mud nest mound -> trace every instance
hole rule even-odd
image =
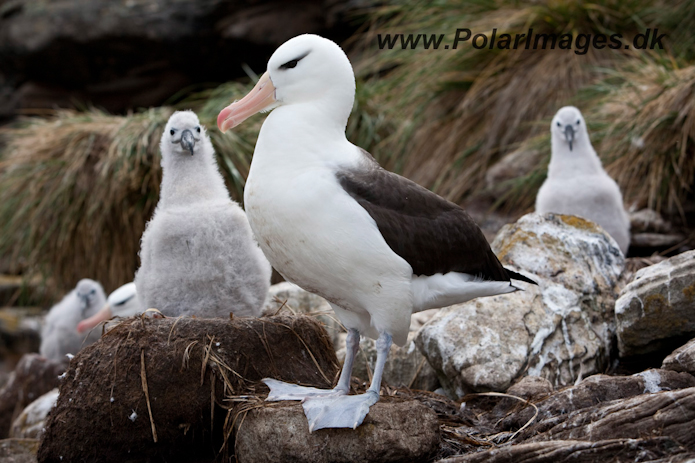
[[[278,316],[259,319],[170,319],[133,318],[125,321],[103,335],[100,341],[84,349],[73,358],[60,387],[60,396],[48,419],[38,455],[38,462],[156,462],[208,462],[225,458],[232,450],[234,422],[244,410],[263,405],[255,393],[268,391],[259,380],[269,377],[316,387],[330,387],[340,369],[331,342],[322,326],[310,317]]]

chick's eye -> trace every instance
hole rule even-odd
[[[171,129],[170,131],[170,135],[174,136],[172,135],[174,135],[176,131],[175,129]]]
[[[559,122],[557,122],[557,126],[560,127],[561,127],[561,123]]]
[[[200,127],[196,127],[197,134],[198,133],[202,132],[201,131],[201,128]]]
[[[576,123],[578,126],[580,124],[580,120],[577,120]]]
[[[280,66],[281,69],[288,69],[295,68],[298,63],[299,60],[298,59],[294,59]]]

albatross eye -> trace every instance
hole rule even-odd
[[[294,59],[290,61],[289,61],[286,63],[281,65],[280,68],[281,69],[288,69],[295,68],[298,63],[299,59]]]
[[[580,120],[577,120],[576,123],[578,126],[580,124]]]
[[[197,127],[196,128],[197,133],[200,133],[201,132],[201,128],[199,126]]]
[[[170,135],[174,136],[172,135],[174,135],[176,131],[175,129],[171,129],[170,131]]]
[[[559,122],[557,122],[557,126],[560,127],[561,127],[561,123]]]
[[[279,66],[279,70],[284,70],[294,68],[297,66],[298,62],[307,56],[311,51],[312,50],[310,50],[300,56],[285,63]]]

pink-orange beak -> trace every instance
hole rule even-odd
[[[109,305],[107,303],[101,310],[91,317],[81,321],[77,326],[77,332],[82,333],[93,328],[103,321],[108,320],[113,317],[111,310]]]
[[[236,127],[249,117],[267,108],[276,102],[275,93],[275,88],[267,71],[261,77],[253,89],[245,97],[238,101],[233,103],[225,108],[219,113],[217,121],[218,127],[223,133],[232,128]]]

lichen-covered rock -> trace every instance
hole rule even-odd
[[[324,429],[309,433],[307,421],[301,405],[297,403],[284,403],[252,409],[242,418],[238,419],[235,448],[238,463],[295,462],[309,463],[372,462],[423,462],[437,450],[439,443],[439,424],[435,412],[416,401],[398,401],[383,398],[372,406],[362,425],[355,429]]]
[[[234,418],[228,407],[253,395],[257,388],[266,388],[258,382],[265,376],[321,388],[330,387],[338,372],[337,359],[324,329],[313,318],[302,316],[278,316],[265,318],[203,319],[182,318],[150,319],[128,319],[109,331],[96,343],[83,349],[73,358],[61,384],[58,402],[49,415],[38,456],[39,462],[50,463],[87,461],[143,463],[149,461],[187,462],[212,461],[221,448],[234,441],[231,429]]]
[[[695,335],[695,251],[688,251],[652,266],[642,269],[637,272],[633,281],[624,288],[615,304],[615,312],[619,352],[621,356],[631,356],[657,351],[675,339]]]
[[[695,376],[695,338],[674,351],[663,360],[662,367],[663,369],[689,373]]]
[[[615,303],[615,289],[624,265],[624,258],[614,240],[594,223],[573,216],[529,214],[502,229],[492,246],[503,264],[537,280],[539,286],[517,283],[524,291],[476,300],[443,309],[422,328],[416,342],[438,374],[441,383],[450,394],[461,396],[467,392],[491,390],[504,391],[521,375],[542,376],[557,387],[572,384],[584,377],[604,370],[609,361],[611,341],[615,331],[613,308]]]
[[[335,315],[333,310],[328,302],[323,298],[315,294],[309,292],[290,282],[283,282],[271,286],[268,295],[265,306],[262,311],[264,316],[270,316],[278,314],[286,314],[290,313],[308,315],[314,317],[324,326],[330,337],[336,351],[344,346],[344,339],[340,335],[345,331]]]
[[[59,386],[60,381],[59,376],[65,371],[66,363],[47,359],[37,354],[26,354],[19,362],[8,382],[0,391],[0,437],[8,436],[15,414],[20,412],[25,407],[42,395]]]
[[[687,374],[657,369],[651,369],[631,376],[612,376],[600,374],[591,376],[576,385],[561,390],[539,400],[534,401],[536,408],[524,405],[523,409],[500,420],[496,417],[491,418],[497,423],[498,431],[507,431],[519,429],[536,416],[536,422],[552,419],[559,422],[571,414],[594,407],[603,402],[622,400],[644,394],[695,387],[695,377]],[[536,432],[535,428],[531,428],[519,438],[530,437]]]
[[[10,438],[30,438],[40,440],[43,435],[46,417],[50,411],[56,404],[59,394],[58,388],[55,388],[37,399],[28,405],[13,422],[10,431]]]

